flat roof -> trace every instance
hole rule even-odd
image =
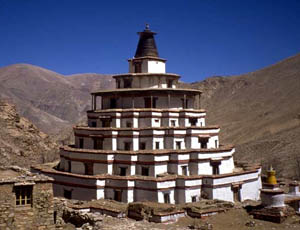
[[[177,150],[171,149],[148,150],[140,150],[136,151],[132,150],[103,150],[87,149],[83,149],[75,148],[74,144],[69,146],[64,146],[60,147],[60,149],[68,152],[74,152],[86,154],[105,154],[110,155],[108,154],[133,155],[158,155],[179,154],[187,154],[196,153],[203,154],[216,153],[229,152],[233,150],[235,146],[231,145],[222,146],[216,149],[215,148],[207,149],[175,149]]]
[[[17,166],[7,166],[3,167],[0,167],[0,184],[14,183],[15,184],[24,184],[38,182],[44,182],[53,181],[53,179],[44,175],[33,173],[27,170],[28,169],[21,168]]]

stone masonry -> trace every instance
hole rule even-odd
[[[16,230],[14,229],[23,230],[55,230],[54,220],[53,201],[52,179],[46,176],[31,173],[18,167],[12,166],[14,167],[0,167],[0,230]]]

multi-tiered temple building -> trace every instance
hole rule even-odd
[[[219,143],[220,126],[206,126],[205,121],[206,112],[200,106],[201,90],[178,88],[179,75],[166,72],[166,60],[159,57],[154,38],[155,33],[146,26],[145,31],[138,33],[140,37],[134,58],[128,60],[129,64],[129,73],[112,76],[116,82],[116,89],[92,92],[92,109],[87,112],[88,126],[74,126],[75,145],[62,147],[60,154],[61,159],[59,165],[54,168],[39,166],[34,169],[44,173],[54,178],[54,195],[83,200],[106,198],[124,202],[143,201],[150,201],[170,203],[176,203],[195,202],[202,198],[217,199],[231,201],[241,201],[247,199],[258,200],[261,186],[260,174],[261,170],[259,166],[247,167],[235,167],[233,157],[235,150],[233,146],[224,146]]]

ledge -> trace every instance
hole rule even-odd
[[[171,77],[180,78],[180,75],[172,73],[125,73],[121,74],[117,74],[112,76],[113,78],[126,77],[138,77],[151,76],[149,77],[155,76],[153,77],[158,76],[162,76]]]
[[[127,151],[123,150],[101,150],[87,149],[83,149],[75,148],[71,146],[63,146],[59,149],[66,151],[71,152],[85,153],[98,154],[114,154],[135,155],[156,155],[177,154],[183,154],[198,153],[202,154],[209,153],[230,152],[234,149],[234,145],[227,145],[219,148],[205,149],[186,149],[178,150],[170,149],[150,150]]]
[[[73,129],[76,130],[82,130],[101,131],[132,131],[151,130],[186,130],[190,129],[197,130],[205,130],[216,129],[220,129],[220,126],[218,125],[213,125],[209,126],[205,126],[199,127],[194,126],[188,127],[154,127],[136,128],[131,127],[129,128],[123,128],[105,127],[98,127],[80,126],[73,126]],[[198,135],[202,135],[200,134],[195,134]]]
[[[152,60],[156,60],[165,62],[168,60],[159,57],[147,56],[143,56],[145,57],[140,57],[128,59],[128,61],[139,60],[147,59]]]
[[[166,174],[168,175],[161,177],[155,177],[135,175],[129,176],[110,175],[106,174],[96,175],[85,175],[72,173],[61,171],[55,170],[55,169],[48,166],[42,165],[36,165],[31,167],[33,169],[39,171],[43,173],[72,177],[83,179],[102,180],[108,179],[115,180],[139,181],[150,181],[157,182],[174,181],[174,182],[178,179],[192,180],[212,178],[213,179],[217,179],[221,177],[230,177],[237,176],[245,174],[250,174],[255,172],[259,169],[253,170],[249,170],[237,173],[232,173],[220,175],[201,175],[183,176]],[[210,185],[213,186],[223,186],[228,184],[219,184],[217,185]],[[88,184],[89,186],[93,186],[94,185]],[[165,189],[163,188],[156,188],[159,189]],[[246,182],[248,181],[244,181],[242,182]],[[135,188],[138,189],[138,187]],[[96,187],[96,182],[95,185]]]
[[[207,111],[203,109],[168,109],[150,108],[133,108],[123,109],[117,108],[115,109],[110,109],[92,110],[88,110],[87,113],[99,113],[116,112],[154,112],[170,112],[170,113],[174,112],[179,113],[183,112],[194,113],[204,113]]]
[[[137,96],[137,93],[141,93],[141,96],[144,96],[143,93],[148,93],[146,92],[153,93],[157,92],[170,93],[177,93],[196,94],[201,94],[202,92],[203,91],[193,89],[175,88],[123,88],[121,89],[104,90],[100,91],[92,92],[91,95],[99,96],[102,95],[121,94],[126,93],[135,94],[133,95]]]

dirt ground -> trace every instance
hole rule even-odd
[[[254,219],[249,216],[244,209],[233,209],[224,213],[213,216],[203,219],[195,219],[188,217],[181,218],[178,222],[174,223],[160,224],[154,223],[150,223],[146,221],[137,221],[127,218],[123,219],[119,219],[107,216],[103,220],[99,229],[111,230],[124,229],[158,230],[163,229],[177,230],[182,229],[182,230],[189,229],[189,226],[192,225],[202,226],[207,223],[212,224],[214,230],[277,230],[292,229],[296,230],[300,229],[300,216],[295,216],[289,217],[286,221],[280,224],[259,220]],[[255,225],[251,227],[246,224],[252,221]]]

